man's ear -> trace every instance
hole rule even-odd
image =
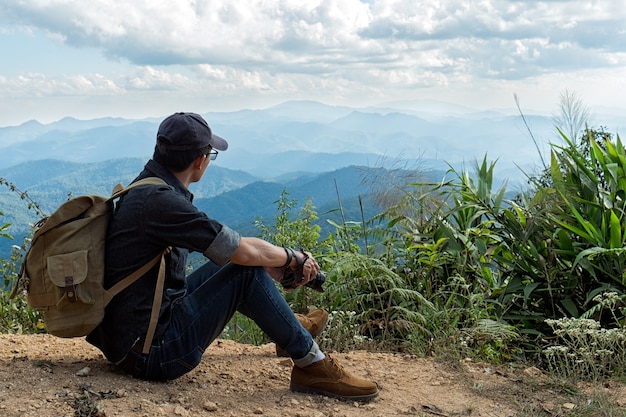
[[[204,161],[207,157],[208,156],[202,155],[198,156],[193,162],[194,169],[202,169],[202,164],[203,166]]]

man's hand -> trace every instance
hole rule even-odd
[[[238,247],[231,257],[231,262],[241,265],[256,266],[263,266],[266,271],[275,280],[282,283],[287,279],[289,283],[286,288],[295,288],[307,284],[315,279],[320,269],[319,265],[310,252],[306,252],[302,250],[298,251],[288,248],[278,247],[268,242],[258,238],[242,237]],[[285,262],[285,254],[287,254],[287,259]]]
[[[301,249],[298,253],[292,249],[287,248],[286,251],[290,254],[289,259],[293,258],[296,262],[291,262],[288,267],[284,267],[284,273],[283,277],[280,281],[284,288],[291,289],[306,285],[310,282],[315,279],[320,269],[318,264],[310,252],[305,252]]]
[[[296,281],[293,286],[297,287],[306,284],[315,278],[320,269],[319,265],[310,252],[298,251],[292,251],[293,256],[295,259],[295,265],[283,268],[275,267],[265,267],[265,269],[273,279],[280,282],[287,275],[294,273],[296,274]]]

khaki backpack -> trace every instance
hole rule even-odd
[[[170,247],[108,290],[103,287],[105,272],[105,246],[106,234],[115,199],[127,193],[130,189],[144,185],[161,185],[166,184],[161,178],[149,177],[138,181],[124,188],[120,183],[115,187],[110,198],[94,195],[76,197],[64,203],[50,216],[38,222],[34,235],[19,272],[18,281],[11,295],[13,299],[21,289],[27,293],[27,302],[33,309],[43,311],[47,332],[55,336],[68,338],[85,336],[97,327],[103,319],[106,306],[112,298],[140,278],[160,261],[160,268],[156,287],[151,319],[144,345],[144,352],[147,353],[155,331],[162,299],[165,271],[165,255],[169,252]]]

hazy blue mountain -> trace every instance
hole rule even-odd
[[[53,160],[42,160],[22,163],[12,167],[0,169],[0,176],[15,185],[20,191],[27,192],[28,196],[39,205],[44,214],[51,214],[58,206],[71,197],[91,194],[110,195],[112,189],[117,183],[129,184],[143,168],[146,160],[137,158],[124,158],[94,163],[81,163]],[[40,219],[34,210],[29,210],[27,202],[22,200],[18,194],[10,191],[7,187],[0,187],[0,212],[4,213],[0,218],[0,222],[11,224],[9,231],[19,243],[24,235],[30,231],[30,225]],[[195,196],[201,199],[240,188],[259,179],[240,170],[232,170],[216,166],[211,168],[211,176],[200,182],[192,185],[191,189]],[[6,239],[0,239],[0,255],[5,254],[12,243]]]
[[[332,106],[310,101],[293,101],[265,109],[203,113],[214,131],[230,140],[229,150],[221,153],[215,165],[242,170],[265,179],[273,179],[294,171],[318,173],[354,164],[373,166],[379,158],[401,159],[409,161],[425,160],[438,167],[448,164],[458,167],[488,155],[490,160],[498,160],[496,171],[519,178],[520,173],[516,166],[528,167],[540,161],[539,152],[520,116],[513,116],[500,112],[474,112],[449,106],[446,112],[445,103],[423,103],[412,110],[384,107],[355,109],[343,106]],[[33,120],[18,126],[0,128],[0,168],[5,168],[29,161],[47,159],[63,160],[80,163],[97,162],[126,157],[148,159],[152,153],[159,119],[129,120],[118,118],[83,120],[66,118],[53,123],[43,125]],[[527,119],[542,153],[547,155],[548,145],[556,136],[549,117],[526,115]]]
[[[287,198],[296,200],[299,209],[310,198],[320,218],[319,224],[328,232],[331,227],[325,227],[327,218],[340,223],[339,207],[343,209],[347,220],[360,221],[362,217],[358,200],[361,196],[365,218],[368,219],[380,212],[380,208],[375,206],[369,199],[376,188],[372,186],[372,177],[380,177],[384,181],[390,178],[387,169],[358,166],[350,166],[316,175],[310,174],[280,182],[257,181],[240,188],[210,198],[194,200],[197,206],[211,216],[245,234],[252,234],[260,232],[253,227],[254,220],[261,218],[265,224],[272,224],[277,213],[277,202],[284,189],[288,193]],[[423,172],[420,178],[423,181],[439,181],[445,173],[440,171]],[[387,181],[388,188],[393,186]]]
[[[242,171],[212,166],[200,183],[192,184],[191,190],[195,196],[194,203],[209,215],[245,234],[256,235],[260,232],[253,227],[254,219],[262,218],[267,225],[273,223],[277,210],[276,202],[284,189],[289,193],[288,198],[297,200],[299,208],[310,197],[321,218],[320,223],[326,227],[325,219],[331,218],[339,222],[339,215],[336,211],[340,201],[350,220],[359,220],[361,216],[358,201],[359,196],[365,201],[364,210],[367,219],[376,213],[376,208],[368,202],[369,184],[365,179],[367,175],[380,175],[379,172],[387,172],[382,168],[355,165],[321,173],[293,173],[272,181],[262,180]],[[136,157],[94,163],[82,164],[72,162],[51,160],[33,161],[0,170],[0,177],[8,179],[22,191],[26,191],[31,199],[37,202],[45,213],[49,214],[70,197],[85,194],[109,195],[112,187],[119,182],[128,184],[143,167],[145,161]],[[17,238],[15,242],[0,238],[0,259],[7,259],[12,244],[19,243],[30,230],[30,225],[40,219],[16,193],[10,191],[5,187],[0,187],[0,209],[4,214],[0,221],[12,224],[8,232]],[[441,179],[443,172],[429,172],[430,179]]]
[[[335,153],[304,151],[286,151],[277,153],[262,153],[242,152],[236,156],[228,155],[226,151],[223,158],[221,152],[217,165],[240,169],[264,179],[274,179],[286,176],[301,176],[307,173],[320,173],[335,170],[349,165],[378,166],[383,162],[383,156],[372,153],[359,153],[351,152]]]
[[[12,136],[4,130],[16,128],[0,128],[0,169],[24,162],[45,159],[55,159],[76,162],[99,162],[111,159],[129,157],[145,157],[151,155],[154,148],[155,127],[156,123],[138,121],[117,125],[105,125],[93,127],[93,123],[77,121],[68,122],[65,118],[62,121],[49,125],[47,129],[19,142],[12,142]]]
[[[74,195],[89,194],[98,194],[105,195],[110,194],[112,188],[118,183],[126,184],[132,181],[144,167],[146,160],[137,158],[122,158],[94,163],[81,163],[53,160],[42,160],[23,163],[10,168],[0,169],[0,176],[6,179],[22,190],[32,194],[56,194],[60,196],[66,196],[69,192]],[[241,170],[233,170],[212,165],[210,180],[193,184],[192,189],[198,197],[209,197],[241,186],[259,179]]]
[[[337,207],[336,183],[343,201],[349,202],[367,194],[356,173],[356,167],[375,169],[404,167],[441,175],[451,166],[458,170],[472,169],[476,160],[496,161],[496,176],[510,182],[509,190],[524,184],[523,170],[531,174],[540,167],[541,157],[548,158],[549,144],[558,139],[549,116],[525,115],[527,126],[519,115],[496,111],[477,112],[440,102],[393,103],[385,106],[358,109],[309,101],[293,101],[264,109],[203,113],[214,131],[228,139],[230,144],[228,151],[220,153],[206,179],[192,187],[197,202],[210,211],[215,210],[227,223],[248,224],[257,216],[270,217],[276,212],[274,203],[285,186],[293,197],[301,201],[312,195],[316,207],[328,211]],[[0,176],[25,191],[48,213],[70,196],[95,193],[106,195],[117,182],[129,183],[152,155],[159,119],[128,120],[120,118],[79,120],[68,117],[46,125],[33,120],[20,126],[0,127]],[[1,219],[24,231],[36,219],[19,197],[0,187],[0,210],[6,214]],[[612,131],[612,126],[625,120],[616,117],[602,124]]]
[[[277,207],[275,203],[280,197],[283,189],[287,190],[289,199],[296,199],[301,206],[310,197],[314,205],[325,204],[333,201],[338,207],[338,194],[343,197],[350,197],[367,192],[366,187],[362,185],[362,167],[351,166],[334,171],[320,174],[312,177],[306,176],[281,183],[275,182],[260,181],[249,184],[239,189],[234,190],[206,199],[199,199],[194,202],[200,209],[219,220],[227,224],[239,224],[243,222],[252,223],[256,217],[271,219],[277,214]]]

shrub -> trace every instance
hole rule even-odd
[[[557,320],[550,319],[546,321],[553,331],[555,336],[555,342],[550,346],[546,347],[543,351],[549,369],[557,375],[566,378],[580,378],[596,382],[611,376],[615,377],[624,376],[626,367],[626,351],[624,347],[626,343],[626,330],[622,328],[603,329],[598,321],[591,319],[562,318]]]
[[[11,260],[0,260],[0,273],[3,277],[3,286],[0,295],[0,333],[20,333],[27,334],[44,332],[45,327],[43,323],[43,318],[41,312],[35,311],[30,308],[26,302],[25,297],[20,297],[10,298],[12,288],[17,284],[17,266],[21,258],[23,252],[23,248],[14,245]]]

